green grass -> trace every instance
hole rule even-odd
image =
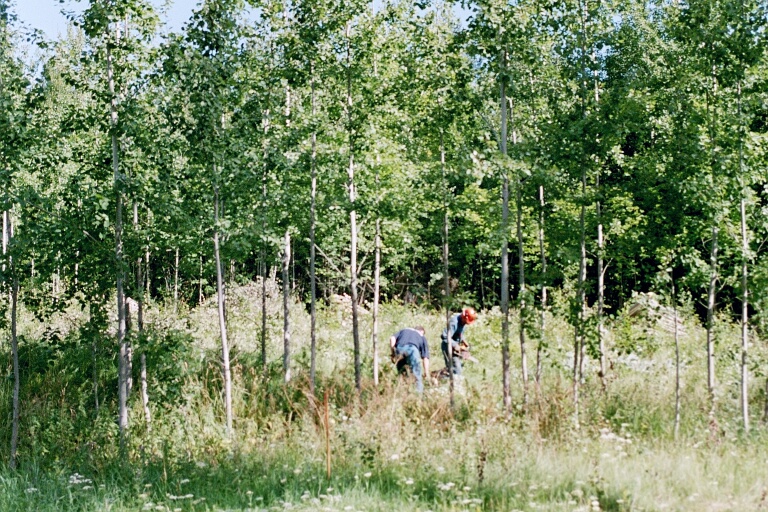
[[[253,288],[233,289],[229,316],[233,342],[235,432],[229,439],[224,431],[214,311],[210,305],[177,317],[154,305],[148,316],[155,328],[148,340],[136,340],[137,351],[148,345],[152,428],[146,428],[136,392],[132,397],[131,430],[127,452],[120,455],[115,418],[115,386],[110,334],[81,329],[74,315],[51,319],[51,325],[60,335],[48,337],[25,312],[22,318],[24,370],[19,470],[0,469],[0,511],[249,510],[568,511],[757,510],[768,507],[765,465],[768,461],[768,435],[760,420],[764,395],[756,384],[751,393],[753,429],[747,436],[740,427],[737,366],[726,346],[738,343],[738,332],[726,324],[720,329],[717,424],[708,422],[702,330],[689,320],[683,344],[683,398],[680,436],[674,437],[674,370],[670,335],[653,331],[653,353],[630,359],[612,351],[607,390],[602,390],[593,361],[587,365],[577,428],[570,389],[570,328],[559,318],[550,319],[541,389],[530,386],[530,403],[523,404],[517,344],[513,343],[513,412],[501,408],[499,313],[486,311],[468,332],[480,364],[468,365],[464,390],[451,408],[446,384],[428,388],[422,398],[415,394],[410,383],[401,381],[384,359],[379,389],[372,385],[369,343],[364,344],[364,389],[360,396],[354,391],[349,313],[337,308],[321,309],[318,355],[319,381],[313,398],[307,380],[309,320],[301,305],[292,307],[295,377],[291,386],[281,384],[279,298],[270,297],[269,380],[263,381],[258,349],[258,298]],[[443,319],[441,313],[391,304],[382,307],[382,341],[403,325],[425,324],[436,370],[442,367],[438,341]],[[628,345],[615,337],[630,336],[635,345],[649,336],[642,325],[623,324],[613,331],[610,347]],[[329,393],[331,476],[327,478],[322,396]],[[94,338],[99,352],[100,412],[94,413],[92,390]],[[0,413],[9,418],[11,379],[5,378],[0,386]],[[7,461],[9,432],[0,432],[0,454]],[[370,316],[362,315],[362,333],[370,333]],[[764,357],[764,346],[756,343],[753,358]]]

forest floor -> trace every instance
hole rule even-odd
[[[548,318],[540,386],[529,382],[527,403],[523,396],[518,338],[513,330],[512,412],[502,408],[499,311],[485,311],[467,333],[479,363],[469,363],[452,405],[447,382],[427,387],[423,396],[415,394],[412,383],[399,379],[383,353],[379,387],[373,386],[370,358],[370,314],[362,314],[364,376],[361,394],[355,391],[350,317],[342,305],[320,308],[317,388],[311,393],[308,376],[309,320],[303,305],[293,304],[291,314],[295,373],[291,385],[282,384],[281,304],[273,289],[268,302],[268,380],[263,379],[258,333],[260,300],[257,287],[233,288],[228,313],[233,349],[235,424],[231,436],[225,433],[217,352],[217,331],[214,304],[176,314],[155,304],[148,309],[152,335],[136,340],[137,355],[143,342],[147,348],[151,425],[146,424],[137,392],[132,397],[130,438],[123,453],[118,448],[110,364],[103,362],[100,413],[94,413],[90,361],[93,355],[82,311],[69,310],[43,328],[27,312],[23,318],[22,426],[18,471],[0,470],[0,511],[126,511],[141,510],[194,511],[255,510],[414,511],[719,511],[768,510],[768,430],[762,420],[765,396],[759,369],[766,346],[755,341],[750,433],[744,433],[738,399],[738,329],[722,321],[718,327],[718,384],[716,418],[708,417],[703,329],[688,314],[680,344],[681,422],[675,436],[675,357],[673,336],[650,320],[616,315],[609,325],[609,373],[604,391],[593,360],[587,361],[577,415],[571,388],[572,329],[556,313]],[[425,325],[434,369],[440,369],[439,335],[444,317],[437,311],[390,303],[382,307],[380,344],[402,326]],[[0,388],[3,415],[8,415],[12,379],[6,378]],[[537,339],[528,345],[529,362],[536,360]],[[9,433],[2,433],[2,456],[6,458]],[[109,333],[102,333],[109,353]]]

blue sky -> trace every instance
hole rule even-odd
[[[81,12],[88,3],[84,1],[64,0],[63,4],[58,0],[16,0],[15,10],[20,21],[33,28],[42,30],[47,38],[53,40],[66,33],[67,19],[61,10],[67,11]],[[167,28],[173,31],[179,30],[187,19],[191,16],[192,10],[198,5],[198,0],[174,0],[170,2],[163,0],[151,0],[156,7],[161,8],[167,3],[171,4],[162,18],[167,24]]]
[[[30,27],[41,30],[49,40],[54,40],[65,34],[68,22],[62,11],[80,13],[88,5],[88,1],[64,0],[15,0],[15,11],[20,21]],[[166,23],[166,30],[179,31],[183,25],[190,17],[194,8],[198,6],[199,0],[149,0],[163,13],[160,18]],[[454,11],[460,19],[466,20],[470,13],[460,7],[455,6]]]

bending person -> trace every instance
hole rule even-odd
[[[390,338],[390,345],[393,357],[397,364],[397,367],[400,372],[404,372],[406,363],[410,367],[412,372],[416,379],[417,392],[423,393],[423,375],[430,376],[429,367],[429,350],[427,341],[424,335],[426,330],[421,326],[417,326],[413,328],[406,328],[401,330]],[[422,361],[424,373],[422,375]]]

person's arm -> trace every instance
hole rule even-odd
[[[429,359],[430,358],[426,357],[422,359],[424,368],[424,372],[426,379],[425,378],[426,381],[431,383],[431,376],[429,368]]]
[[[389,340],[390,346],[391,349],[394,350],[397,342],[395,335],[391,336]]]

